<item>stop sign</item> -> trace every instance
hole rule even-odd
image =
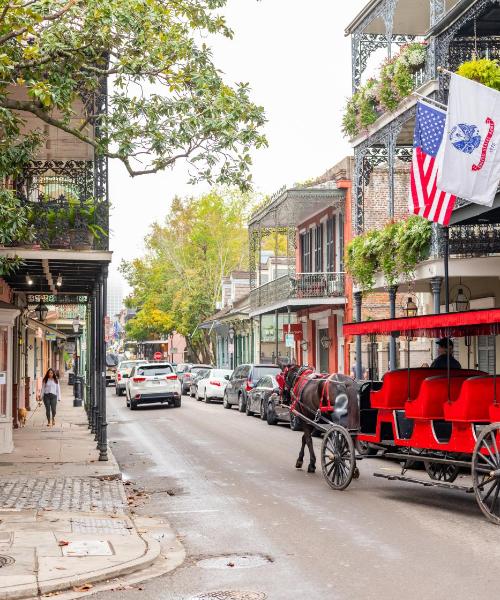
[[[154,359],[157,360],[161,360],[163,357],[163,353],[158,351],[154,353]]]

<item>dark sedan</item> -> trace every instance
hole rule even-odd
[[[266,420],[267,416],[267,408],[269,399],[273,393],[279,394],[279,386],[274,375],[265,375],[258,380],[254,388],[247,393],[246,412],[248,416],[258,414],[262,420]]]
[[[201,368],[197,369],[192,369],[192,375],[190,379],[189,388],[189,396],[198,398],[198,381],[209,376],[212,369],[210,368]]]
[[[269,425],[275,425],[281,422],[289,424],[291,429],[295,431],[299,431],[303,428],[300,419],[295,415],[290,413],[290,408],[288,404],[283,404],[279,391],[275,390],[267,397],[267,404],[265,409],[266,413],[265,419]]]

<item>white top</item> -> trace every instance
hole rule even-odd
[[[52,394],[56,395],[58,401],[60,401],[60,386],[58,382],[56,383],[54,379],[49,378],[46,382],[42,384],[41,394],[42,400],[45,394]]]

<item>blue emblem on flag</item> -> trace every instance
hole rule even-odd
[[[455,148],[465,153],[471,154],[477,148],[478,148],[481,142],[481,136],[477,126],[462,123],[453,127],[449,135],[449,138]]]

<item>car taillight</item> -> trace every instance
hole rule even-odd
[[[185,373],[184,376],[184,378],[189,378],[191,377],[191,373]]]
[[[221,385],[219,381],[215,381],[215,380],[213,381],[209,381],[209,383],[210,385],[219,386]]]
[[[168,380],[177,380],[178,378],[176,374],[169,374],[171,375],[167,375],[166,378]]]
[[[248,379],[246,383],[246,390],[247,392],[252,390],[254,386],[254,385],[251,379]]]
[[[118,373],[117,375],[117,379],[120,380],[121,380],[122,376],[121,373]]]
[[[144,377],[134,377],[133,380],[134,383],[144,382],[147,379]]]

